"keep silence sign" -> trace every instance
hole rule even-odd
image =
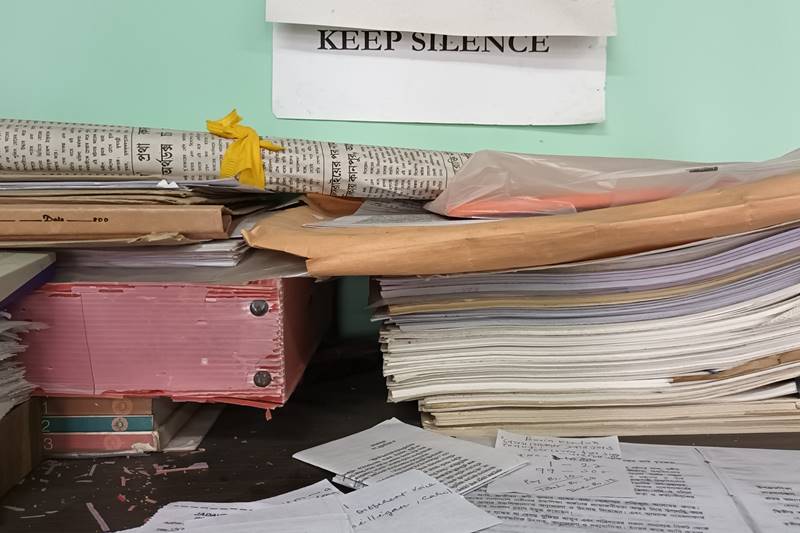
[[[528,0],[526,12],[503,10],[506,5],[516,4],[515,0],[493,0],[497,7],[490,15],[478,9],[455,9],[456,17],[491,17],[491,23],[445,20],[417,1],[405,2],[405,11],[417,4],[420,20],[394,19],[386,12],[395,2],[373,2],[371,10],[387,8],[379,13],[353,12],[347,27],[322,25],[318,21],[342,23],[349,10],[341,9],[335,18],[324,12],[315,13],[316,0],[303,4],[303,12],[291,7],[297,3],[271,0],[275,22],[273,49],[273,110],[277,117],[304,119],[495,124],[571,124],[601,122],[604,118],[606,34],[613,34],[613,28],[597,27],[593,34],[569,35],[562,31],[592,31],[581,26],[577,30],[557,17],[533,22],[538,3],[554,8],[551,0]],[[613,3],[585,0],[560,4],[574,8],[583,4],[610,9],[613,23]],[[484,28],[501,31],[507,25],[510,33],[468,34],[462,31]],[[519,34],[520,19],[529,16],[532,22],[524,27],[542,31]],[[416,23],[425,30],[437,24],[447,31],[408,31]],[[459,1],[465,6],[486,7],[486,2]],[[436,1],[439,10],[451,0]],[[343,3],[331,0],[327,4],[338,5]]]

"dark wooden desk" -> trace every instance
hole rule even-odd
[[[250,501],[277,495],[330,477],[326,472],[291,458],[294,452],[365,429],[393,416],[411,424],[419,421],[415,403],[391,404],[386,402],[386,390],[380,372],[380,356],[373,345],[353,345],[322,351],[287,406],[276,411],[271,421],[266,422],[262,411],[228,406],[197,452],[90,460],[60,460],[56,463],[45,462],[4,498],[0,505],[25,510],[17,511],[0,506],[0,529],[3,533],[26,532],[100,532],[85,503],[91,502],[113,531],[140,525],[161,506],[172,501]],[[800,437],[796,434],[773,435],[652,437],[623,440],[639,442],[755,447],[800,448]],[[197,462],[208,462],[209,469],[154,476],[154,463],[183,468]],[[126,477],[125,486],[121,487],[121,477]],[[94,468],[92,476],[86,476]]]

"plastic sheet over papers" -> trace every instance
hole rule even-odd
[[[457,217],[501,217],[566,213],[645,202],[756,181],[768,177],[800,171],[800,150],[764,162],[726,163],[696,163],[662,160],[516,154],[486,150],[475,153],[448,186],[446,190],[425,207],[438,214]]]
[[[309,272],[313,275],[422,275],[506,270],[579,261],[658,249],[710,238],[762,229],[800,219],[800,174],[790,174],[757,182],[652,202],[549,217],[533,217],[458,226],[430,227],[330,228],[307,228],[303,225],[320,220],[306,207],[282,211],[244,234],[250,246],[279,250],[308,258]]]
[[[453,490],[463,494],[483,485],[500,476],[520,467],[527,462],[507,451],[495,450],[478,445],[441,436],[401,422],[395,419],[391,419],[362,432],[325,444],[296,453],[292,457],[338,474],[335,480],[354,488],[370,485],[411,469],[420,470]]]

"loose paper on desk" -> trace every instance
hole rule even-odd
[[[189,524],[185,531],[195,533],[216,533],[222,531],[229,533],[283,533],[287,532],[310,533],[351,533],[350,521],[338,498],[329,497],[268,506],[252,511],[196,520]]]
[[[155,533],[184,531],[188,528],[197,520],[213,517],[252,511],[266,507],[271,506],[340,495],[340,491],[326,479],[294,491],[270,498],[251,502],[218,503],[214,502],[172,502],[159,509],[146,524],[138,528],[130,529],[121,533]]]
[[[401,422],[393,418],[362,432],[297,453],[292,457],[338,474],[334,481],[356,488],[363,487],[412,469],[421,470],[451,489],[464,494],[524,465],[526,461],[510,451],[495,449],[433,433]]]
[[[434,479],[418,470],[411,470],[339,498],[349,516],[355,533],[472,533],[499,524],[500,520],[479,509]]]
[[[372,2],[345,0],[316,1],[312,3],[274,0],[267,1],[267,20],[276,22],[273,33],[273,111],[278,117],[308,119],[497,124],[571,124],[603,121],[606,60],[606,36],[615,34],[613,1],[605,0],[573,0],[569,2],[549,0],[452,0],[432,2]]]
[[[628,444],[624,443],[619,446],[636,492],[636,498],[607,498],[535,496],[517,493],[489,494],[485,487],[468,494],[466,498],[482,509],[503,520],[503,524],[489,529],[489,533],[526,533],[532,531],[539,533],[571,533],[588,531],[662,533],[734,533],[750,531],[724,487],[693,447]]]
[[[494,481],[487,486],[488,493],[495,494],[514,492],[545,496],[598,497],[634,497],[635,493],[631,480],[621,456],[618,439],[614,437],[590,438],[560,438],[519,435],[499,429],[495,447],[512,451],[529,461],[529,465]]]
[[[754,531],[761,533],[774,533],[794,531],[800,531],[800,451],[792,450],[774,450],[701,447],[699,451],[718,474]]]

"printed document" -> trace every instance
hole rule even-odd
[[[729,533],[750,531],[727,492],[694,447],[629,444],[622,443],[620,448],[636,493],[636,498],[605,498],[536,496],[515,493],[489,494],[485,488],[469,493],[466,498],[480,508],[503,520],[502,524],[487,530],[492,533],[520,533],[534,531],[538,533],[570,533],[591,531],[660,533],[667,531],[674,533]]]
[[[296,453],[293,457],[338,474],[334,481],[356,488],[366,486],[413,469],[420,470],[456,492],[464,494],[528,463],[511,451],[491,448],[429,432],[394,419],[390,419],[372,428],[338,440]]]

